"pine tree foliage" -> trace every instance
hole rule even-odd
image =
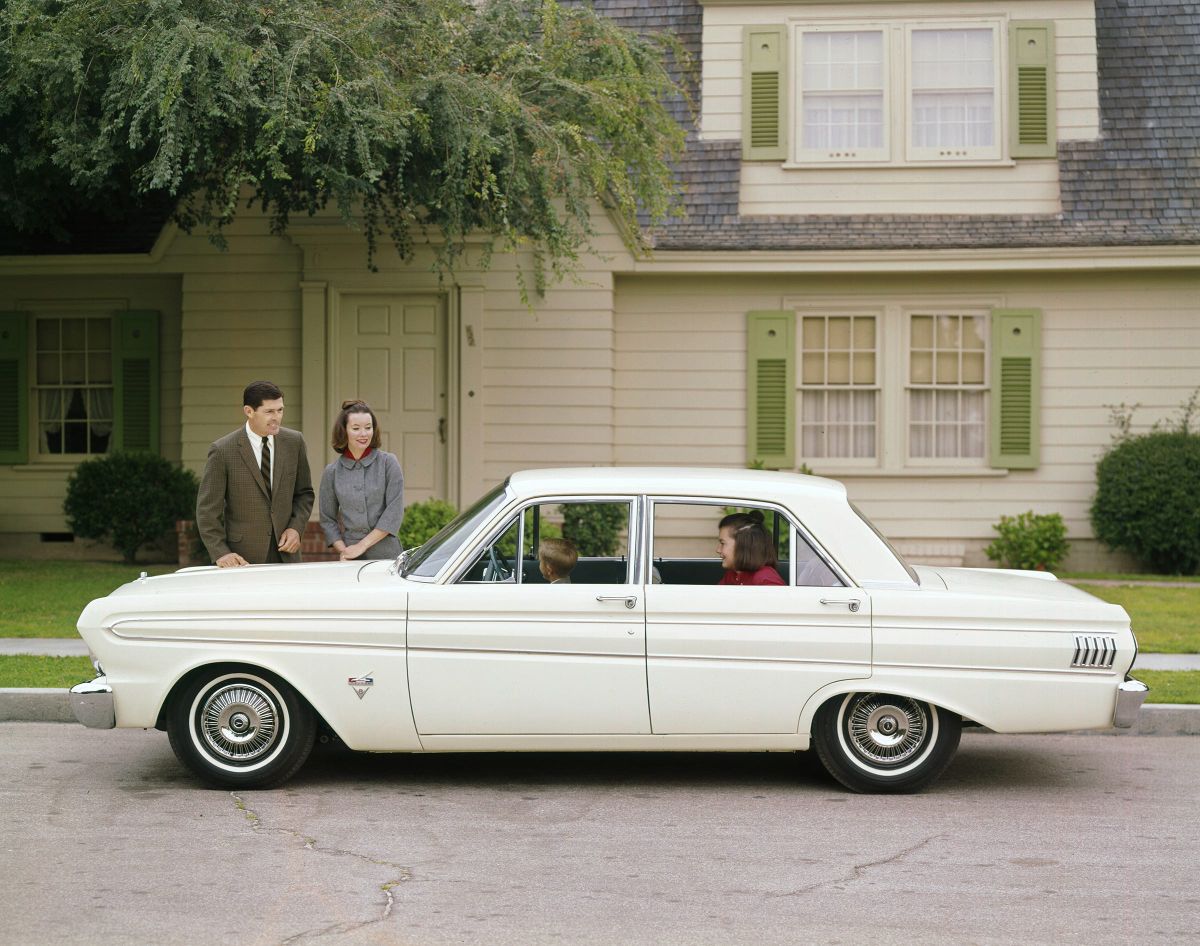
[[[683,134],[662,103],[679,92],[666,66],[683,53],[669,38],[636,36],[583,5],[561,6],[550,0],[24,0],[6,0],[0,11],[0,213],[25,232],[63,226],[73,208],[144,195],[173,197],[181,225],[219,234],[241,208],[248,192],[282,233],[294,217],[335,206],[347,222],[363,229],[372,259],[381,238],[390,240],[405,260],[426,237],[438,245],[438,266],[444,270],[464,251],[468,235],[486,234],[485,252],[529,250],[542,272],[570,270],[594,229],[588,210],[596,198],[614,213],[635,250],[644,238],[637,214],[658,222],[672,210],[676,195],[669,162],[681,150]]]

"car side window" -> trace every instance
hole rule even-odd
[[[797,532],[795,536],[795,585],[799,587],[841,587],[843,583],[802,534]]]
[[[624,584],[630,580],[629,540],[630,502],[573,501],[564,503],[552,502],[532,504],[510,518],[503,528],[481,548],[458,581],[466,583],[486,583],[505,582],[532,585],[567,584]]]
[[[652,579],[655,583],[693,585],[715,585],[721,583],[727,572],[717,547],[720,522],[727,516],[739,514],[762,515],[762,526],[766,531],[775,563],[766,566],[774,569],[783,583],[788,584],[791,528],[789,520],[781,513],[768,507],[736,506],[714,503],[655,501],[653,508],[653,524],[651,553]]]
[[[630,503],[625,501],[573,501],[541,503],[527,508],[522,553],[522,582],[529,584],[623,584],[629,581],[629,541]]]
[[[518,562],[517,553],[519,534],[520,516],[514,516],[505,526],[499,534],[485,544],[459,581],[464,582],[492,583],[501,582],[515,582]]]

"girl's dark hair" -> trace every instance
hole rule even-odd
[[[334,450],[340,453],[345,451],[348,446],[347,424],[349,415],[361,413],[369,414],[372,420],[373,433],[370,445],[370,449],[377,449],[381,442],[381,432],[379,423],[375,414],[366,402],[359,400],[347,400],[342,403],[341,409],[335,420],[332,431],[331,443]]]
[[[764,525],[765,518],[761,509],[727,514],[719,523],[719,529],[730,527],[735,543],[734,564],[735,570],[754,572],[767,565],[773,566],[778,562],[773,540]]]

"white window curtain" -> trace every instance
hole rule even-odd
[[[802,149],[829,150],[863,148],[882,148],[884,143],[884,72],[883,33],[878,31],[806,32],[802,37],[801,97],[802,101]]]
[[[993,53],[994,42],[992,29],[942,29],[938,30],[914,30],[911,35],[912,102],[912,144],[919,148],[989,148],[995,144],[995,75]]]

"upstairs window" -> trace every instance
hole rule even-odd
[[[800,71],[801,133],[800,150],[803,160],[846,159],[886,159],[888,135],[885,45],[883,31],[814,30],[802,33]]]
[[[989,27],[965,29],[912,29],[908,35],[911,83],[908,145],[910,158],[928,160],[980,157],[998,157],[998,90],[996,29]]]
[[[795,159],[805,163],[887,163],[1000,159],[999,24],[988,22],[968,25],[945,24],[930,26],[893,23],[867,29],[840,25],[796,28],[798,127]]]

